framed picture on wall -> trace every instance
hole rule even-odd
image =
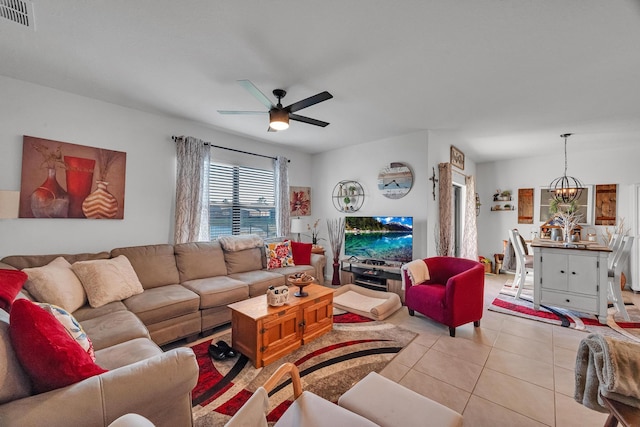
[[[124,205],[126,153],[122,152],[28,136],[24,135],[23,140],[23,150],[19,218],[67,218],[90,219],[124,219]]]
[[[311,187],[295,187],[291,186],[290,189],[290,216],[311,216],[311,200],[310,195]]]
[[[612,226],[616,226],[617,196],[617,184],[608,184],[606,185],[596,185],[595,196],[595,225]]]
[[[462,170],[464,170],[464,162],[465,158],[464,153],[452,145],[450,149],[450,163],[454,166]]]

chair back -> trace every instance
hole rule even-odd
[[[621,241],[619,248],[616,252],[612,259],[610,259],[610,273],[621,272],[629,258],[630,254],[634,241],[634,236],[622,236]]]
[[[514,249],[515,254],[516,256],[517,270],[518,272],[520,268],[524,268],[525,264],[525,251],[518,230],[514,229],[509,229],[509,236]]]
[[[619,257],[624,235],[617,234],[613,234],[608,246],[612,251],[609,256],[608,261],[608,269],[611,270],[613,269],[613,264],[617,255]]]

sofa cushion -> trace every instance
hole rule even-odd
[[[74,312],[73,313],[74,317],[80,322],[84,324],[85,321],[91,319],[99,317],[118,311],[127,311],[126,307],[122,301],[115,301],[104,305],[100,307],[94,308],[87,304]]]
[[[124,300],[124,302],[128,309],[141,319],[145,325],[148,325],[177,317],[191,313],[198,312],[200,304],[199,296],[195,293],[180,285],[169,285],[145,290],[144,293],[136,295]]]
[[[265,249],[267,260],[267,269],[271,270],[277,268],[293,266],[295,265],[292,254],[290,241],[270,243],[265,244]]]
[[[14,400],[29,396],[31,393],[31,383],[26,373],[23,369],[19,361],[11,344],[9,333],[9,314],[0,309],[0,405]]]
[[[283,275],[272,270],[259,270],[233,274],[228,277],[239,280],[248,285],[249,298],[265,294],[269,286],[280,286],[286,283],[285,277]]]
[[[82,325],[87,334],[91,337],[95,351],[97,351],[130,340],[138,338],[150,338],[148,330],[139,318],[134,314],[127,310],[117,311],[97,317],[82,321]]]
[[[11,304],[22,288],[23,285],[28,277],[26,273],[18,270],[0,269],[0,309],[4,309],[5,311],[9,311]]]
[[[131,263],[144,289],[148,289],[166,285],[175,284],[180,283],[179,273],[176,264],[173,245],[167,244],[152,245],[118,248],[111,250],[111,256],[116,257],[120,255],[125,255]]]
[[[249,290],[247,284],[234,278],[227,276],[212,277],[192,280],[182,283],[184,287],[199,295],[200,299],[200,309],[223,306],[249,298]]]
[[[312,243],[304,243],[300,242],[290,241],[293,258],[295,265],[310,265],[311,263]]]
[[[118,256],[108,260],[100,260],[76,262],[72,265],[72,269],[80,279],[86,292],[89,303],[92,307],[99,307],[113,301],[122,300],[131,296],[139,294],[144,290],[132,266],[127,257],[123,256]]]
[[[36,304],[54,316],[63,326],[67,332],[87,353],[94,362],[95,360],[95,355],[93,345],[91,340],[77,320],[72,315],[62,308],[48,303],[38,303]]]
[[[227,274],[227,269],[225,264],[225,260],[222,248],[218,241],[212,242],[204,242],[176,244],[174,247],[176,262],[181,283],[191,280],[219,276],[223,276]]]
[[[228,274],[240,273],[249,271],[260,270],[262,269],[262,258],[263,248],[252,248],[243,250],[230,252],[231,251],[224,251],[224,256]]]
[[[53,304],[63,308],[71,313],[84,305],[87,301],[86,294],[81,282],[73,271],[70,263],[64,257],[57,257],[45,266],[30,268],[25,268],[23,271],[29,276],[29,280],[25,284],[25,289],[38,301]]]
[[[154,342],[147,338],[137,338],[132,340],[126,341],[109,347],[96,352],[96,360],[99,365],[106,369],[112,370],[138,362],[155,356],[164,353]]]
[[[32,302],[20,298],[14,302],[11,312],[9,330],[12,344],[18,358],[31,379],[36,393],[40,393],[67,386],[106,371],[94,363],[91,358],[67,332],[60,322],[56,320],[54,316]]]

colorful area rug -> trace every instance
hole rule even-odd
[[[334,317],[334,330],[303,346],[291,354],[263,368],[257,368],[243,355],[230,360],[216,361],[208,356],[209,340],[192,347],[197,357],[200,371],[198,383],[192,393],[194,424],[199,427],[224,425],[252,394],[283,362],[292,362],[299,368],[304,389],[312,392],[332,402],[337,402],[338,398],[355,383],[372,371],[380,372],[392,358],[415,338],[415,333],[384,322],[374,321],[355,314],[348,313]],[[275,423],[292,402],[292,387],[288,380],[283,386],[275,387],[270,396],[269,423]],[[231,331],[214,339],[231,343]]]
[[[640,342],[640,309],[632,303],[625,303],[625,307],[630,317],[630,322],[626,321],[618,314],[616,308],[610,307],[608,311],[607,325],[601,324],[594,315],[551,306],[540,305],[540,310],[534,310],[532,290],[524,288],[520,298],[516,299],[514,290],[507,284],[500,293],[490,305],[488,310],[507,314],[585,331]]]

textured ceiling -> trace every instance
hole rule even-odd
[[[616,149],[640,143],[640,2],[636,0],[454,0],[348,0],[122,1],[33,0],[37,27],[34,32],[7,21],[0,21],[0,74],[133,108],[189,119],[226,131],[314,153],[427,129],[449,133],[460,149],[477,162],[536,155],[562,147],[561,133],[574,132],[568,150]],[[327,89],[335,98],[300,111],[304,115],[332,123],[325,129],[293,121],[288,131],[267,133],[267,116],[223,116],[216,110],[260,110],[264,107],[236,82],[248,78],[268,96],[275,87],[287,90],[284,106]]]

